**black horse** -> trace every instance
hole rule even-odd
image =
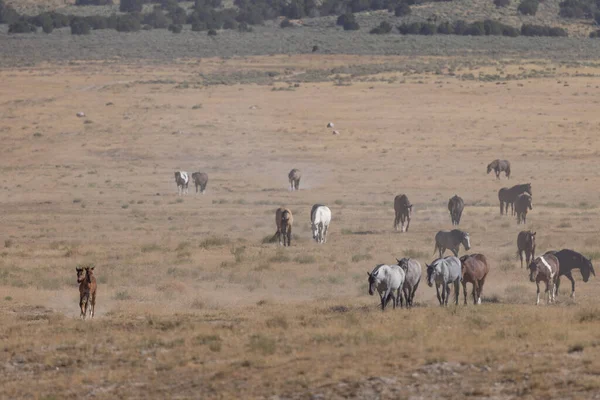
[[[572,269],[579,269],[582,275],[584,282],[588,282],[590,275],[591,274],[595,276],[595,272],[591,261],[581,254],[575,251],[568,249],[563,249],[559,251],[550,251],[546,253],[554,254],[559,261],[559,277],[556,288],[557,294],[560,284],[560,276],[565,276],[571,281],[572,289],[571,297],[574,297],[575,293],[575,282],[572,275]]]
[[[514,208],[514,204],[520,194],[527,193],[530,195],[532,195],[531,183],[516,185],[510,188],[501,188],[498,193],[498,197],[500,202],[500,208],[501,216],[505,210],[508,215],[508,206],[511,206],[512,215],[515,215]]]

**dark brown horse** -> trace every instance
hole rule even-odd
[[[77,282],[79,283],[80,301],[79,303],[81,312],[80,315],[82,319],[86,318],[88,306],[90,307],[90,314],[92,319],[95,313],[96,291],[97,288],[96,279],[93,274],[94,266],[89,266],[87,267],[76,267],[77,277]]]
[[[532,196],[526,193],[522,193],[524,194],[519,195],[516,201],[514,206],[517,216],[517,220],[518,224],[522,223],[526,223],[526,218],[528,210],[532,210]]]
[[[452,225],[459,225],[463,210],[464,210],[464,202],[462,198],[456,195],[449,199],[448,205],[448,209],[451,215]]]
[[[202,172],[196,172],[192,173],[192,180],[194,181],[196,192],[197,195],[200,191],[200,193],[204,194],[208,181],[208,176],[206,173]]]
[[[511,205],[511,214],[514,215],[514,204],[517,199],[519,195],[526,192],[532,195],[531,183],[516,185],[510,188],[501,188],[498,193],[498,197],[500,202],[500,209],[501,215],[505,213],[508,214],[508,206]]]
[[[395,216],[394,224],[394,228],[397,232],[398,226],[401,222],[401,232],[407,232],[409,228],[412,210],[412,205],[405,194],[395,196],[394,202]],[[406,220],[407,223],[406,228],[404,225]]]
[[[474,305],[481,304],[481,296],[486,277],[489,272],[489,266],[486,257],[481,254],[464,255],[460,258],[462,269],[462,282],[464,297],[464,304],[467,305],[467,283],[471,283],[473,287],[472,293]]]
[[[500,180],[500,172],[504,171],[507,178],[508,180],[510,177],[511,171],[510,166],[510,162],[506,160],[503,160],[497,159],[488,164],[487,169],[487,173],[489,174],[493,169],[495,172],[496,178]]]
[[[556,256],[549,254],[545,254],[537,258],[529,264],[530,276],[530,281],[536,283],[537,287],[537,294],[536,305],[539,305],[540,289],[540,282],[544,282],[546,285],[547,303],[551,303],[555,300],[557,283],[559,274],[559,261]]]
[[[523,268],[523,253],[525,253],[526,261],[526,265],[529,265],[530,261],[535,258],[535,246],[536,248],[535,238],[536,232],[526,231],[521,231],[518,235],[517,241],[518,253],[520,260],[521,264],[521,268]]]

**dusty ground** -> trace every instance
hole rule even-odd
[[[215,59],[152,66],[94,63],[0,70],[1,208],[4,247],[0,253],[0,398],[230,398],[239,394],[247,398],[442,398],[591,398],[600,394],[598,279],[577,283],[577,300],[569,300],[564,290],[557,305],[534,307],[535,289],[515,259],[517,234],[522,228],[537,230],[538,252],[569,247],[598,258],[598,126],[598,70],[593,66],[553,64],[542,60],[514,61],[337,56],[278,56],[257,58]],[[483,252],[493,264],[481,307],[462,306],[437,308],[433,289],[421,284],[415,309],[379,312],[376,298],[367,295],[366,271],[406,254],[430,263],[435,231],[452,227],[445,203],[456,192],[467,201],[461,228],[471,233],[473,252]],[[496,193],[501,186],[531,182],[535,201],[526,226],[518,226],[514,217],[499,216]],[[78,321],[75,265],[94,262],[99,286],[96,319]],[[332,76],[326,82],[292,84],[304,71],[363,64],[398,65],[378,75]],[[284,249],[262,241],[274,233],[274,210],[281,205],[289,205],[295,216],[293,247]],[[177,197],[172,174],[176,169],[207,171],[210,178],[206,195]],[[316,201],[328,204],[334,214],[328,244],[319,246],[310,239],[309,210]],[[271,84],[204,85],[216,77],[270,71],[289,77]],[[415,206],[410,233],[393,233],[393,197],[405,192]],[[513,179],[496,181],[484,168],[493,158],[507,158],[513,163]],[[304,171],[300,192],[288,192],[287,172],[294,167]],[[448,65],[435,73],[407,71],[409,63]],[[341,134],[335,137],[325,125],[332,120]],[[470,73],[482,80],[465,80]]]

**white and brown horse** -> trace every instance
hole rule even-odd
[[[184,171],[177,171],[174,173],[175,177],[175,181],[177,185],[179,195],[186,194],[188,193],[188,189],[189,179],[188,173]]]
[[[540,293],[540,282],[544,282],[546,285],[547,303],[550,303],[554,301],[556,296],[557,284],[559,273],[559,261],[557,257],[551,254],[545,254],[542,256],[538,257],[529,264],[530,276],[530,281],[536,283],[537,287],[537,294],[536,305],[539,305]]]

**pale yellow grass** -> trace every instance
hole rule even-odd
[[[596,91],[598,77],[574,77],[585,70],[536,62],[467,68],[474,74],[551,68],[550,77],[506,82],[461,81],[450,75],[390,73],[383,79],[335,87],[332,82],[303,84],[291,91],[272,91],[270,86],[242,85],[177,88],[175,82],[199,82],[201,73],[255,69],[329,68],[333,65],[385,62],[405,63],[404,57],[380,58],[294,56],[202,61],[153,66],[86,64],[0,72],[2,189],[0,195],[6,248],[0,249],[0,335],[2,339],[0,397],[79,398],[152,397],[213,398],[282,396],[303,398],[319,393],[326,397],[450,397],[584,397],[598,390],[598,283],[594,277],[585,285],[577,274],[577,301],[568,300],[566,282],[558,305],[534,307],[535,289],[517,263],[515,238],[520,229],[537,230],[538,252],[566,247],[598,255],[598,123]],[[435,231],[451,228],[446,203],[456,192],[467,204],[460,227],[472,235],[473,252],[485,253],[492,265],[481,308],[460,307],[437,308],[434,290],[421,283],[413,310],[378,311],[376,298],[367,295],[366,270],[413,252],[422,264],[431,261]],[[534,205],[526,226],[518,226],[514,217],[500,217],[496,194],[499,187],[528,182],[533,184]],[[97,319],[78,322],[75,264],[95,262],[98,285]],[[260,241],[274,233],[274,210],[281,205],[289,206],[295,217],[293,247],[283,249]],[[316,202],[327,204],[334,214],[327,245],[318,245],[310,239],[309,209]],[[173,175],[175,169],[209,173],[208,193],[177,198]],[[415,206],[409,233],[393,233],[393,197],[405,192]],[[513,179],[497,181],[484,168],[494,158],[508,158],[513,165]],[[287,172],[294,167],[304,171],[300,192],[288,192]],[[341,134],[335,137],[325,125],[332,120]]]

